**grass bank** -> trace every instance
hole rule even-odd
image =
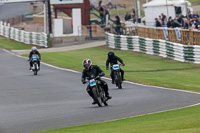
[[[114,121],[102,123],[85,125],[81,126],[67,128],[44,131],[36,132],[34,133],[199,133],[200,131],[200,127],[199,123],[200,119],[200,106],[196,106],[194,107],[193,107],[171,111],[166,112],[147,115],[136,117],[130,118]]]
[[[15,40],[10,40],[6,38],[0,36],[0,48],[11,50],[11,49],[16,50],[31,49],[31,47],[34,45],[30,45],[19,42],[13,41]]]
[[[126,65],[126,66],[122,68],[125,72],[125,79],[131,81],[144,84],[160,86],[171,88],[181,89],[200,92],[200,66],[190,63],[185,63],[179,62],[169,59],[165,59],[161,57],[148,55],[140,53],[134,53],[130,51],[126,51],[114,50],[117,56],[123,59]],[[70,51],[66,52],[46,53],[42,53],[42,61],[61,67],[75,70],[80,71],[83,69],[82,62],[84,58],[90,58],[94,64],[98,64],[105,72],[108,77],[110,72],[105,69],[105,65],[109,49],[101,47],[97,47],[95,48],[91,48],[79,50]]]

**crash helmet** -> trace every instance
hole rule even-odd
[[[90,66],[91,68],[92,62],[90,59],[84,59],[83,61],[83,65],[85,69],[89,70]]]
[[[36,51],[37,49],[37,47],[33,46],[32,49],[32,51]]]
[[[37,51],[37,47],[33,46],[32,49],[33,53],[35,53]]]
[[[108,58],[113,58],[115,54],[114,53],[113,51],[109,51],[108,54]]]

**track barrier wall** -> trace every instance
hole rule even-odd
[[[5,38],[13,39],[13,40],[27,44],[31,44],[39,46],[46,47],[46,48],[49,47],[48,34],[44,33],[31,32],[27,32],[23,30],[21,30],[14,28],[10,27],[10,25],[11,24],[7,23],[0,21],[0,36],[7,37]]]
[[[106,42],[107,46],[114,49],[125,50],[129,50],[133,51],[140,52],[152,55],[157,55],[166,58],[171,58],[171,59],[183,62],[189,62],[197,64],[200,64],[200,46],[196,45],[186,45],[180,44],[158,39],[153,39],[136,36],[135,36],[115,35],[110,33],[105,32],[106,38]]]

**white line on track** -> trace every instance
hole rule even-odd
[[[147,85],[136,83],[128,81],[123,81],[126,83],[127,83],[140,86],[148,87],[152,87],[165,90],[170,90],[182,92],[194,94],[196,94],[200,95],[200,93],[198,92],[189,91],[185,90],[181,90],[169,88],[161,87],[157,86]],[[186,108],[200,105],[200,103],[196,103],[198,104],[195,104],[187,106],[177,108],[166,110],[155,112],[145,114],[134,116],[127,117],[119,119],[111,120],[109,121],[114,121],[118,120],[125,119],[132,117],[136,117],[140,116],[153,114],[165,112],[170,111],[181,109],[182,109]],[[57,67],[46,63],[40,62],[43,64],[50,67],[60,70],[71,72],[76,73],[80,73],[80,74],[82,73],[74,70]],[[27,57],[24,57],[16,54],[8,50],[2,49],[2,50],[18,57],[22,58],[27,59]],[[103,77],[104,79],[111,80],[110,78],[104,77]],[[103,121],[106,122],[110,122],[108,121]]]

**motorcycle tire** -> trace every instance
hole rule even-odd
[[[37,64],[34,64],[34,69],[35,67],[34,74],[35,75],[37,75]]]
[[[122,82],[121,77],[119,73],[117,73],[117,78],[116,83],[118,88],[121,89],[122,89]]]
[[[96,86],[92,88],[92,92],[93,92],[94,99],[97,103],[99,107],[102,107],[102,101]]]

